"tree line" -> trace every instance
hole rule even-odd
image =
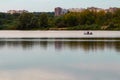
[[[113,12],[109,12],[101,11],[97,12],[93,11],[85,10],[81,12],[69,12],[63,15],[59,16],[54,16],[54,14],[53,12],[39,13],[28,13],[16,14],[0,13],[0,30],[48,30],[54,28],[54,29],[58,29],[63,28],[69,30],[120,30],[120,9],[117,9],[117,10]]]

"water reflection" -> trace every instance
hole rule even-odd
[[[81,80],[120,80],[120,55],[116,54],[120,52],[120,41],[118,40],[98,40],[70,39],[0,39],[0,80]],[[90,54],[85,54],[88,53]],[[60,55],[55,55],[58,54]]]
[[[11,47],[20,47],[25,50],[27,49],[31,49],[35,47],[36,46],[41,48],[46,49],[49,47],[54,47],[56,51],[57,50],[64,50],[65,48],[73,50],[77,50],[81,49],[85,51],[93,51],[102,50],[100,51],[107,49],[105,48],[109,49],[113,49],[117,51],[118,52],[120,52],[120,41],[118,40],[79,40],[75,39],[77,40],[67,39],[58,39],[60,40],[54,39],[34,39],[36,40],[32,39],[15,39],[9,40],[9,39],[7,40],[0,40],[0,48],[4,48],[6,46],[10,48]]]

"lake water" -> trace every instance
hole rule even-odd
[[[120,40],[118,39],[69,39],[0,39],[0,80],[120,80]]]

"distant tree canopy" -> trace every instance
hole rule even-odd
[[[97,12],[93,11],[85,10],[81,12],[70,12],[60,16],[54,16],[54,13],[52,12],[40,13],[38,12],[30,13],[14,14],[0,13],[0,29],[3,30],[8,30],[6,29],[11,30],[9,29],[14,30],[39,30],[43,29],[58,28],[65,28],[72,30],[120,30],[120,9],[119,9],[114,12],[115,13],[102,11]]]
[[[48,15],[46,13],[42,13],[41,15],[40,13],[39,19],[40,27],[43,27],[44,28],[48,27]]]
[[[25,30],[30,29],[33,27],[32,25],[34,21],[34,15],[31,13],[24,13],[20,15],[18,19],[19,21],[17,29],[19,29],[24,30],[25,28]]]

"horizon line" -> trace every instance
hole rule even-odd
[[[76,7],[66,8],[58,6],[59,7],[63,9],[73,9],[71,8],[76,9],[76,8],[80,9],[84,9],[93,8],[91,7],[103,9],[106,10],[104,9],[116,8],[120,8],[120,7],[114,7],[116,6],[112,7],[104,8],[92,6],[90,7]],[[0,11],[1,12],[7,13],[9,10],[17,10],[15,11],[23,10],[27,10],[28,12],[54,12],[54,9],[58,7],[54,7],[53,11],[52,10],[50,11],[36,11],[38,10],[34,11],[25,9],[11,9],[4,11]]]

